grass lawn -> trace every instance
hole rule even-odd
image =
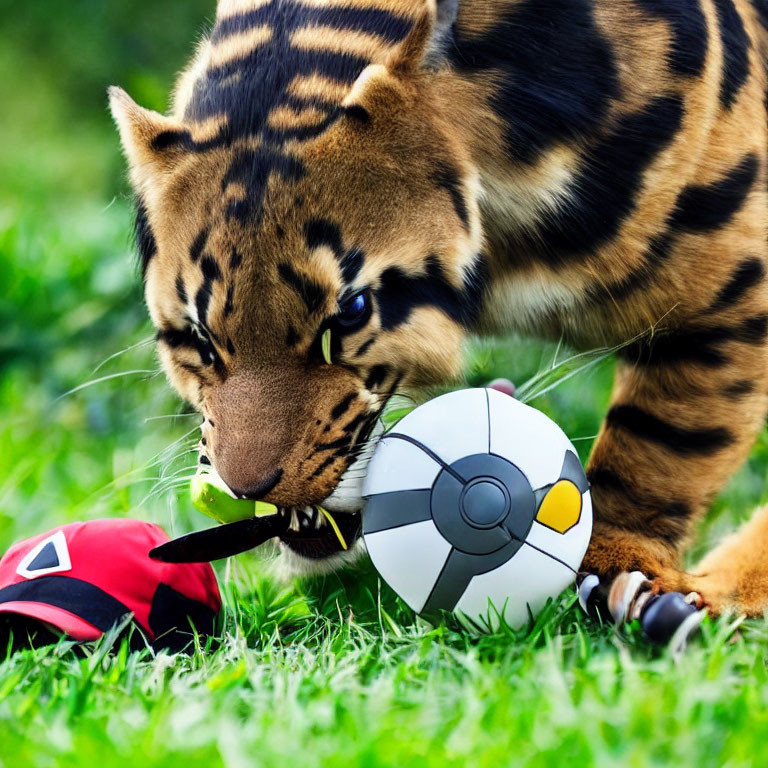
[[[0,648],[0,766],[163,766],[397,766],[697,766],[768,766],[768,625],[761,620],[708,622],[681,660],[645,644],[634,626],[620,634],[589,622],[568,591],[525,631],[476,637],[455,626],[431,627],[419,621],[367,567],[304,584],[276,586],[263,559],[247,554],[217,567],[226,600],[217,644],[188,657],[145,652],[109,654],[109,641],[80,651],[69,644],[11,654]],[[131,217],[115,138],[105,112],[104,85],[119,81],[146,105],[158,108],[200,22],[213,6],[209,0],[81,0],[16,4],[1,1],[6,34],[0,54],[0,97],[9,120],[0,121],[0,384],[0,548],[64,522],[108,516],[132,516],[161,523],[172,536],[207,524],[185,498],[199,419],[175,399],[157,368],[129,237]],[[532,402],[557,420],[586,459],[608,401],[613,363],[607,359],[566,378]],[[768,438],[765,433],[700,530],[692,559],[768,499]],[[467,382],[475,386],[503,374],[521,384],[568,355],[551,345],[517,339],[476,342],[468,353]]]

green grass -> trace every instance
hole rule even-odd
[[[588,628],[569,598],[552,608],[530,632],[473,638],[445,628],[431,630],[404,617],[380,620],[382,605],[376,590],[347,587],[335,580],[315,589],[309,603],[285,596],[231,590],[228,596],[239,608],[228,619],[224,645],[215,652],[202,650],[191,658],[107,652],[105,643],[80,659],[64,644],[47,651],[18,653],[3,665],[0,687],[3,763],[10,766],[285,766],[496,766],[500,765],[733,766],[764,765],[768,758],[764,627],[750,626],[735,643],[727,622],[705,626],[703,638],[679,661],[652,652],[633,635],[619,639],[609,631]]]
[[[270,580],[263,561],[247,554],[218,569],[225,600],[216,646],[200,649],[191,657],[110,651],[112,638],[84,650],[63,642],[50,648],[0,655],[0,766],[309,766],[687,766],[762,766],[768,764],[768,687],[766,683],[768,624],[757,619],[736,626],[729,618],[709,623],[680,660],[645,644],[636,626],[619,633],[586,620],[568,591],[526,630],[474,637],[453,625],[434,628],[420,622],[367,567],[318,581],[281,587]],[[174,398],[157,368],[129,241],[130,211],[115,137],[105,111],[104,87],[112,82],[123,84],[145,105],[161,109],[172,77],[212,4],[207,0],[129,0],[20,3],[0,0],[5,35],[0,57],[0,94],[6,119],[0,122],[0,520],[0,548],[69,520],[128,515],[161,523],[173,535],[208,524],[190,508],[184,489],[199,420]],[[560,423],[586,459],[609,398],[612,364],[609,359],[580,372],[533,401]],[[747,464],[718,498],[691,554],[694,558],[768,499],[768,437],[763,433]],[[466,381],[476,386],[502,374],[522,383],[566,356],[553,346],[515,338],[475,343],[470,351]]]

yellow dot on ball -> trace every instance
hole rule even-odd
[[[582,496],[576,485],[568,480],[561,480],[554,484],[545,497],[541,504],[536,518],[539,523],[560,533],[564,534],[579,522],[582,506]]]

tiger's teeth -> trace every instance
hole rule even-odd
[[[314,525],[315,529],[319,529],[326,525],[325,517],[318,511],[317,507],[312,507],[312,513],[314,520]]]
[[[299,530],[299,521],[297,512],[294,508],[291,513],[291,521],[289,527],[291,531],[298,532]]]
[[[305,508],[299,512],[300,527],[305,530],[311,526],[312,522],[311,510],[309,508]]]

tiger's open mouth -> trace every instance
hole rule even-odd
[[[288,554],[285,575],[329,571],[344,563],[350,563],[365,550],[361,545],[363,500],[362,491],[369,461],[384,430],[380,421],[365,441],[355,451],[355,458],[341,477],[335,490],[319,505],[311,504],[300,507],[276,507],[274,513],[257,513],[252,517],[244,516],[216,527],[187,534],[158,547],[149,554],[154,558],[166,562],[203,562],[220,559],[258,547],[270,540],[280,541],[283,556]],[[212,495],[211,486],[217,488],[220,495],[245,503],[223,481],[205,453],[205,442],[201,441],[199,463],[205,467],[206,484],[199,491],[198,503],[204,504],[201,512],[224,522],[209,505],[216,503],[216,494]]]
[[[285,550],[316,564],[352,551],[362,534],[362,511],[364,504],[362,490],[369,462],[384,431],[383,425],[379,420],[369,436],[356,452],[356,458],[342,476],[335,490],[320,506],[309,505],[301,509],[284,510],[284,514],[290,515],[289,526],[278,537]]]
[[[300,510],[281,510],[281,514],[290,516],[288,528],[278,536],[279,540],[295,554],[311,560],[320,560],[350,550],[361,534],[362,520],[359,512],[339,512],[329,513],[316,506],[308,506]]]

